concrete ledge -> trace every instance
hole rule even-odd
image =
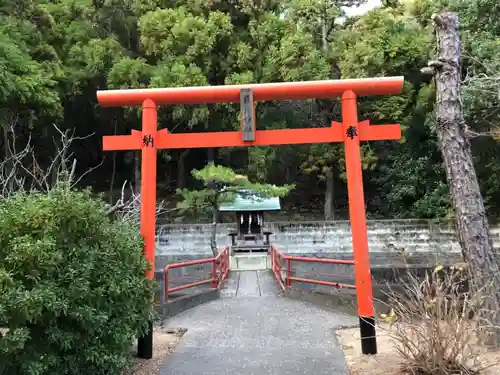
[[[211,289],[213,290],[203,291],[196,293],[182,296],[171,300],[163,306],[162,311],[162,315],[163,319],[167,319],[187,310],[199,305],[215,300],[220,298],[220,291],[217,289]]]
[[[328,293],[310,289],[301,288],[296,286],[293,286],[285,291],[285,297],[297,300],[305,301],[321,307],[337,311],[340,311],[352,315],[357,316],[357,303],[356,290],[350,289],[336,289]],[[378,284],[373,286],[374,303],[376,314],[386,313],[388,309],[386,302],[388,298],[384,292],[388,292],[389,290],[388,285]],[[392,291],[398,291],[398,285],[391,285]]]
[[[350,315],[356,315],[356,298],[355,291],[340,291],[329,294],[319,292],[312,290],[308,290],[295,287],[287,288],[284,295],[288,298],[296,300],[305,301],[321,307],[346,313]]]

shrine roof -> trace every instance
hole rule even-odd
[[[220,212],[230,212],[253,211],[272,211],[281,210],[280,201],[278,197],[266,198],[260,197],[256,195],[243,194],[237,194],[235,200],[232,202],[226,203],[222,203],[220,207]]]

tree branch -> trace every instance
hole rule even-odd
[[[68,171],[68,161],[73,157],[73,153],[69,152],[72,144],[75,140],[84,140],[92,136],[93,134],[88,135],[84,137],[78,137],[74,136],[75,131],[70,132],[69,130],[63,131],[54,124],[53,126],[60,135],[59,143],[54,139],[56,147],[56,156],[51,161],[47,168],[43,168],[38,161],[32,142],[31,134],[29,134],[25,145],[22,150],[18,151],[17,146],[17,140],[15,124],[13,120],[7,132],[10,137],[6,137],[7,144],[5,146],[9,151],[9,156],[0,163],[0,176],[1,196],[5,198],[14,193],[21,190],[49,192],[53,184],[50,178],[52,174],[56,175],[56,182],[63,182],[67,183],[69,187],[74,187],[83,177],[103,164],[103,161],[97,166],[91,168],[85,172],[80,177],[75,178],[77,160],[73,158],[70,169]]]

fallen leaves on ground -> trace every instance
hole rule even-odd
[[[178,344],[186,330],[182,329],[167,330],[161,327],[154,327],[153,354],[153,358],[149,360],[144,359],[134,358],[132,366],[121,375],[159,375],[161,367]]]

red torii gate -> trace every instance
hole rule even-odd
[[[389,77],[351,80],[335,80],[237,85],[154,89],[109,90],[97,92],[97,99],[102,107],[142,106],[142,131],[132,130],[132,135],[104,136],[103,141],[103,150],[142,150],[141,183],[141,220],[140,231],[145,241],[144,255],[151,265],[151,271],[145,276],[154,278],[155,250],[157,149],[266,146],[275,145],[344,142],[350,219],[351,224],[358,309],[360,324],[362,350],[363,354],[377,354],[372,286],[370,267],[360,151],[360,141],[385,140],[396,140],[401,138],[400,125],[386,125],[370,126],[369,121],[358,122],[357,107],[357,97],[399,93],[403,86],[404,77]],[[255,130],[255,121],[252,111],[253,101],[278,100],[295,100],[315,98],[330,98],[341,96],[342,112],[342,123],[332,122],[332,127],[274,130]],[[166,129],[157,130],[157,105],[172,104],[195,104],[240,102],[247,112],[242,118],[242,131],[191,133],[172,134]],[[149,332],[139,340],[138,353],[141,358],[152,358],[152,326],[150,323]]]

